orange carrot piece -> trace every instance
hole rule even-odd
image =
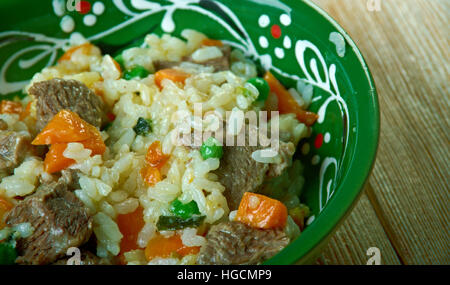
[[[36,145],[51,145],[44,161],[44,170],[49,173],[57,172],[62,170],[73,164],[75,161],[71,159],[64,157],[63,153],[70,142],[78,142],[83,144],[84,148],[89,149],[92,151],[91,155],[102,154],[106,151],[106,146],[103,141],[100,133],[97,128],[84,121],[75,113],[68,110],[62,110],[54,116],[43,130],[36,137],[31,144]]]
[[[70,60],[73,54],[74,53],[78,50],[81,50],[82,53],[87,55],[88,54],[92,51],[91,50],[94,46],[90,43],[85,43],[78,46],[75,46],[66,51],[58,60],[58,62],[64,61],[66,60]]]
[[[175,252],[178,254],[182,256],[183,257],[190,254],[196,254],[200,251],[200,247],[198,246],[190,247],[182,245],[184,246],[180,248]],[[181,241],[181,238],[180,239]]]
[[[117,217],[117,222],[119,229],[123,236],[120,245],[120,254],[122,254],[129,251],[138,249],[139,247],[137,243],[138,236],[145,224],[143,217],[143,208],[139,206],[135,211],[127,214],[119,214]]]
[[[158,182],[162,180],[162,176],[161,175],[160,170],[166,163],[170,157],[162,152],[161,143],[158,141],[154,141],[149,147],[146,155],[145,160],[146,165],[142,168],[140,172],[141,176],[146,184],[150,186],[154,186]]]
[[[44,170],[48,173],[54,173],[62,170],[65,169],[71,165],[75,163],[75,160],[68,158],[66,158],[63,154],[63,153],[67,147],[67,143],[56,143],[51,145],[49,150],[46,155],[44,161]]]
[[[151,166],[160,169],[163,167],[170,157],[170,156],[163,153],[162,150],[160,141],[154,141],[149,147],[146,154],[145,161]]]
[[[171,254],[177,254],[183,256],[190,254],[194,254],[199,253],[200,247],[188,247],[183,244],[181,238],[177,233],[172,236],[167,238],[160,234],[158,234],[150,240],[145,250],[145,255],[148,260],[158,257],[166,258],[171,256]]]
[[[11,114],[21,114],[22,112],[22,106],[20,103],[12,101],[6,100],[2,100],[0,104],[0,114],[6,114],[4,113]]]
[[[25,110],[22,111],[20,115],[20,120],[23,120],[24,119],[31,114],[31,110],[32,102],[31,100],[26,106]]]
[[[13,208],[13,204],[9,202],[9,201],[4,198],[0,196],[0,229],[2,229],[5,225],[4,220],[3,222],[3,217],[7,212]]]
[[[256,228],[268,229],[273,228],[281,228],[285,226],[287,219],[287,209],[285,205],[279,201],[266,196],[249,192],[245,192],[238,209],[236,216],[236,220]]]
[[[106,148],[106,146],[101,137],[100,133],[97,130],[97,132],[93,137],[81,142],[79,142],[83,144],[84,148],[89,149],[92,151],[91,156],[96,155],[101,155],[105,152]]]
[[[140,171],[141,176],[146,184],[149,186],[153,186],[157,183],[162,180],[162,177],[160,172],[158,168],[147,165],[148,166],[143,167]]]
[[[176,69],[172,69],[168,68],[169,69],[162,69],[156,72],[154,76],[154,79],[157,86],[161,89],[162,89],[162,82],[165,78],[174,82],[178,82],[184,84],[185,80],[191,75],[187,73]]]
[[[55,143],[72,142],[77,142],[86,140],[92,137],[92,131],[94,127],[83,120],[75,113],[71,111],[67,110],[62,110],[57,114],[56,114],[39,134],[38,134],[31,144],[36,145],[46,145]]]
[[[45,157],[44,162],[44,170],[48,173],[54,173],[65,169],[71,165],[76,162],[73,159],[67,158],[63,155],[64,152],[67,147],[68,143],[55,143],[50,146],[50,148]],[[91,156],[104,153],[106,149],[106,146],[100,136],[96,136],[81,142],[86,149],[90,149],[92,151]]]
[[[219,40],[216,40],[207,38],[203,40],[202,40],[201,44],[204,46],[215,46],[219,47],[223,46],[223,42]]]
[[[264,78],[268,83],[272,92],[275,93],[278,99],[278,104],[279,112],[282,114],[292,113],[296,114],[297,119],[301,122],[308,126],[313,125],[318,118],[318,115],[312,112],[306,111],[301,108],[292,96],[280,82],[268,71],[264,76]]]

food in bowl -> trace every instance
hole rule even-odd
[[[24,91],[29,95],[20,101],[2,101],[0,109],[0,259],[2,263],[35,264],[65,264],[69,263],[94,264],[258,264],[272,257],[297,237],[304,228],[309,209],[299,199],[304,181],[302,164],[293,156],[299,141],[309,136],[317,115],[307,110],[310,98],[305,98],[295,89],[287,89],[268,71],[262,71],[240,51],[219,40],[213,40],[194,30],[183,30],[181,39],[166,34],[161,37],[151,34],[146,37],[142,46],[129,48],[114,56],[102,55],[99,48],[89,42],[81,42],[67,50],[55,66],[46,68],[34,76]],[[69,258],[78,250],[79,261]]]

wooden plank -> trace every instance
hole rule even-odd
[[[317,264],[336,265],[334,264],[347,265],[352,264],[365,265],[370,257],[367,254],[367,250],[371,247],[376,247],[380,250],[381,264],[386,265],[397,265],[401,263],[385,232],[381,224],[378,220],[375,212],[366,194],[363,194],[352,212],[345,222],[339,228],[320,258],[317,260]]]
[[[366,1],[342,0],[316,0],[315,2],[331,14],[344,28],[357,43],[365,57],[374,77],[379,95],[381,114],[381,132],[378,156],[370,182],[373,189],[368,191],[368,197],[387,234],[402,262],[406,264],[450,264],[449,205],[449,112],[449,51],[448,47],[449,29],[448,17],[449,2],[445,0],[409,0],[381,1],[381,9],[378,13],[367,10]],[[341,245],[336,244],[334,251]]]

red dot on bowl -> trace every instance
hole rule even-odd
[[[281,37],[281,29],[279,25],[274,24],[271,28],[271,34],[273,37],[277,39]]]
[[[315,148],[317,148],[317,149],[321,147],[323,143],[323,134],[319,133],[316,137],[314,143]]]
[[[83,14],[87,14],[90,10],[91,8],[91,4],[87,1],[81,1],[77,3],[76,9],[79,13]]]

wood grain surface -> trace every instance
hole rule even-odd
[[[362,52],[374,77],[379,97],[381,114],[381,129],[379,149],[374,169],[364,194],[352,213],[339,229],[317,262],[319,264],[365,264],[369,258],[366,254],[368,247],[377,247],[381,250],[382,264],[450,264],[449,207],[450,203],[449,186],[449,81],[450,77],[449,50],[450,28],[449,24],[450,0],[380,0],[380,11],[367,8],[369,0],[312,0],[326,11],[348,32]]]

